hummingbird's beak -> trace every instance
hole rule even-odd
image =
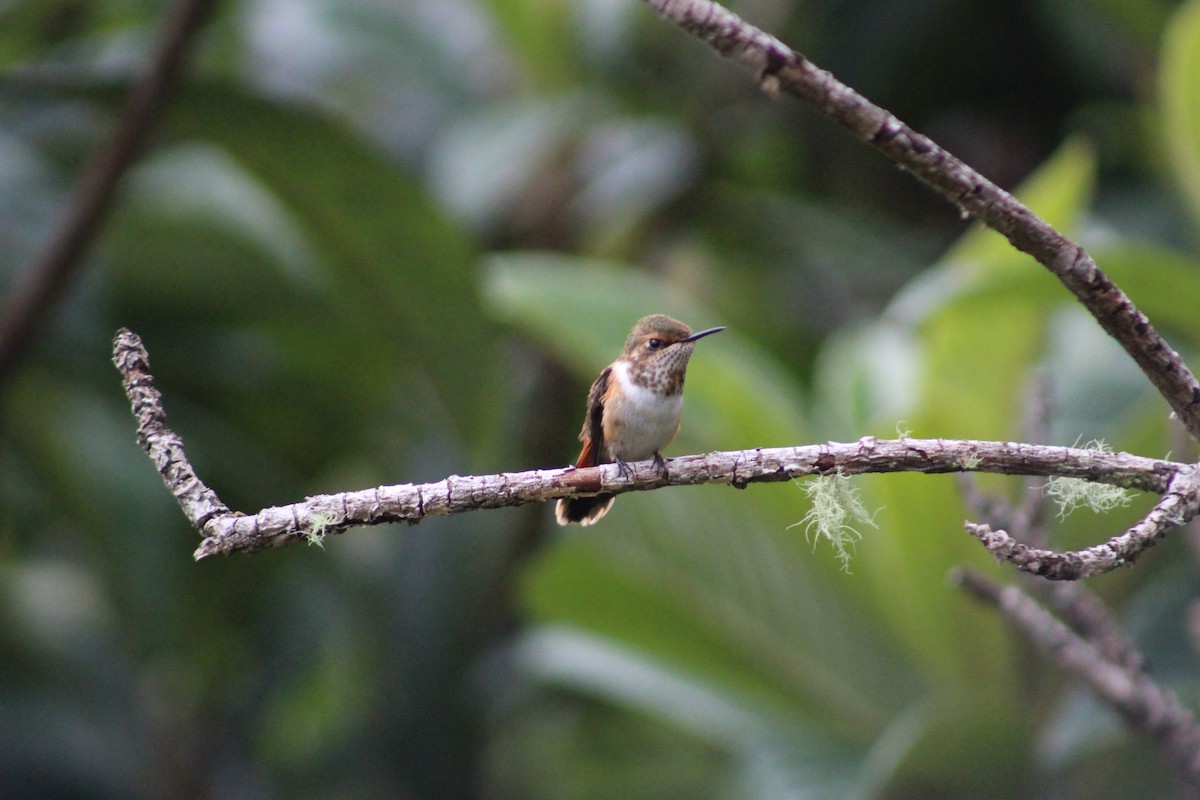
[[[694,333],[682,340],[680,343],[693,342],[703,337],[725,330],[725,326],[718,326]]]

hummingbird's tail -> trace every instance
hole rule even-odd
[[[569,498],[558,499],[556,506],[556,519],[560,525],[576,523],[586,526],[593,524],[603,517],[608,511],[615,499],[615,495],[608,493],[602,493],[591,497]]]

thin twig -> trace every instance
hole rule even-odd
[[[1082,303],[1110,336],[1120,343],[1156,387],[1194,438],[1200,440],[1200,382],[1124,293],[1097,266],[1089,255],[1008,193],[879,106],[871,102],[775,38],[749,24],[711,0],[645,0],[660,15],[752,72],[767,93],[785,92],[806,101],[862,141],[888,156],[959,208],[963,215],[977,218],[1049,269]]]
[[[0,312],[0,385],[29,344],[44,318],[82,263],[84,255],[98,233],[110,210],[117,185],[144,145],[176,85],[192,43],[215,4],[215,0],[180,0],[166,20],[151,63],[133,90],[110,141],[92,156],[77,184],[61,219],[44,248],[23,271],[20,279]]]
[[[1161,687],[1144,672],[1109,660],[1099,649],[1075,634],[1051,613],[1015,586],[1000,584],[972,570],[960,568],[952,577],[975,596],[997,607],[1011,625],[1077,677],[1097,696],[1120,712],[1131,726],[1146,733],[1155,741],[1166,760],[1193,791],[1200,789],[1200,732],[1190,711],[1183,707],[1173,692]]]

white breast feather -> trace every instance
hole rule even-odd
[[[620,380],[620,385],[625,389],[620,417],[625,422],[616,431],[616,435],[607,443],[609,451],[626,461],[634,461],[648,459],[658,450],[666,446],[677,430],[682,412],[683,392],[667,397],[635,384],[630,378],[627,364],[619,362],[613,366],[614,378]]]

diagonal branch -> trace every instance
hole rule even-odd
[[[1200,731],[1191,712],[1183,707],[1174,693],[1160,686],[1141,669],[1112,661],[1091,643],[1077,635],[1046,609],[1015,586],[999,584],[971,570],[961,569],[953,577],[976,597],[997,607],[1011,625],[1077,677],[1096,695],[1120,712],[1128,724],[1149,734],[1170,764],[1193,791],[1200,790]]]
[[[1089,255],[1008,193],[879,106],[871,102],[775,38],[749,24],[711,0],[645,0],[660,15],[751,71],[769,94],[784,91],[811,104],[863,142],[879,150],[961,209],[964,215],[973,216],[1006,237],[1018,249],[1029,254],[1053,273],[1082,303],[1110,336],[1120,343],[1157,388],[1194,438],[1200,440],[1200,382],[1124,293],[1097,266]]]
[[[120,329],[114,340],[114,363],[122,377],[122,383],[136,419],[138,442],[151,458],[167,487],[177,499],[186,517],[193,525],[202,530],[208,521],[231,512],[199,478],[191,466],[184,452],[182,439],[167,427],[161,395],[150,372],[149,359],[139,337],[126,329]]]
[[[166,21],[153,58],[144,76],[135,86],[110,141],[92,156],[76,186],[61,220],[44,248],[27,267],[0,312],[0,384],[4,380],[33,337],[42,320],[65,289],[108,215],[118,183],[145,143],[176,85],[192,43],[215,5],[215,0],[180,0]]]
[[[399,485],[310,497],[302,502],[262,510],[250,516],[230,511],[197,476],[185,455],[181,438],[167,427],[161,394],[155,388],[147,354],[138,335],[122,328],[115,337],[113,361],[120,373],[138,425],[138,438],[189,521],[205,536],[195,557],[263,549],[322,537],[352,527],[391,522],[419,523],[424,517],[542,502],[562,497],[658,489],[665,486],[721,483],[744,489],[749,483],[781,481],[807,475],[913,471],[933,474],[968,471],[1029,475],[1062,475],[1159,493],[1180,486],[1180,476],[1194,481],[1194,470],[1186,465],[1122,453],[1006,442],[927,439],[878,440],[868,436],[856,442],[708,453],[671,459],[667,478],[648,461],[632,464],[633,480],[623,478],[616,465],[531,471],[478,476],[452,476],[436,483]]]
[[[1050,583],[1034,580],[1030,577],[1031,586],[1041,594],[1044,603],[1075,632],[1098,649],[1106,659],[1130,671],[1140,671],[1145,667],[1146,658],[1135,646],[1132,640],[1101,599],[1081,582],[1066,582]]]

